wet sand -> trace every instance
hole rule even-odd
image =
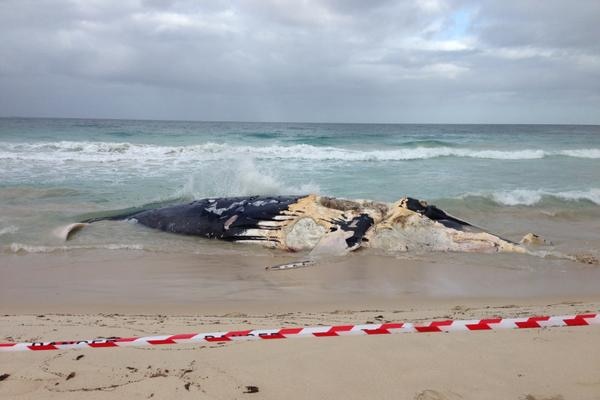
[[[0,288],[0,313],[82,312],[189,313],[235,312],[240,310],[277,311],[301,311],[326,305],[330,308],[365,307],[382,307],[449,300],[558,298],[567,300],[599,295],[600,267],[567,261],[512,254],[460,254],[456,253],[408,254],[398,256],[376,255],[366,251],[322,262],[317,266],[287,271],[266,271],[264,267],[303,258],[302,254],[292,254],[275,251],[248,255],[230,254],[226,256],[159,253],[140,251],[79,250],[49,254],[4,255]]]

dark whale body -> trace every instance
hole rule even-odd
[[[212,198],[197,200],[190,203],[170,206],[107,217],[89,219],[80,222],[89,223],[105,220],[134,220],[138,223],[151,228],[173,233],[206,237],[229,241],[267,241],[281,244],[277,238],[261,235],[248,234],[257,230],[266,231],[273,231],[281,229],[276,223],[283,218],[290,219],[302,218],[302,210],[290,211],[290,206],[306,196],[246,196],[244,197]],[[347,247],[354,247],[359,243],[366,232],[373,224],[373,219],[366,214],[362,214],[349,220],[337,219],[328,221],[336,225],[332,230],[340,229],[344,231],[351,232],[351,236],[346,239]],[[268,225],[269,221],[275,224]]]
[[[274,217],[279,215],[302,196],[247,196],[245,197],[212,198],[198,200],[188,203],[108,217],[92,218],[81,222],[88,223],[104,220],[134,220],[143,225],[152,228],[173,233],[206,237],[230,241],[243,240],[261,240],[265,238],[244,236],[243,233],[249,229],[257,229],[260,221],[275,221]]]

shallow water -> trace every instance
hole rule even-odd
[[[66,245],[52,236],[53,228],[80,219],[82,214],[96,213],[154,203],[185,201],[195,198],[255,194],[290,194],[314,192],[343,197],[393,201],[405,195],[427,199],[476,224],[514,239],[529,231],[537,230],[550,235],[555,244],[595,252],[598,232],[594,223],[600,212],[600,127],[596,126],[306,124],[278,123],[182,122],[60,119],[0,119],[0,246],[3,253],[53,252],[96,247],[107,250],[138,249],[197,253],[255,251],[226,244],[210,243],[202,239],[178,237],[127,224],[98,224]]]

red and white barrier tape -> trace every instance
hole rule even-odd
[[[324,326],[275,329],[242,330],[225,332],[181,334],[123,338],[101,338],[89,340],[21,343],[0,343],[0,352],[19,351],[59,350],[89,348],[133,347],[191,343],[242,341],[253,340],[299,338],[304,337],[322,337],[360,335],[370,335],[408,333],[445,332],[486,330],[517,329],[575,326],[600,325],[600,314],[581,314],[579,315],[526,317],[518,318],[492,318],[476,320],[448,320],[434,321],[427,324],[399,323]]]

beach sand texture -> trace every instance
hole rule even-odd
[[[393,257],[359,253],[313,267],[283,272],[266,272],[263,266],[287,261],[293,256],[276,252],[261,256],[232,258],[185,255],[153,254],[147,252],[83,250],[52,254],[3,255],[7,272],[0,283],[0,341],[60,340],[216,331],[235,329],[397,321],[418,322],[433,319],[457,319],[551,315],[598,312],[600,300],[594,293],[600,270],[596,267],[556,260],[550,261],[519,255],[428,254]],[[600,328],[593,326],[533,330],[350,337],[169,346],[153,348],[99,349],[1,354],[0,375],[9,375],[0,382],[0,398],[13,399],[80,398],[117,399],[178,398],[242,399],[367,398],[398,399],[600,399]]]
[[[133,348],[2,354],[1,373],[10,375],[0,383],[0,397],[13,399],[80,398],[100,399],[111,398],[133,399],[164,398],[251,399],[311,398],[452,399],[597,399],[600,394],[600,348],[597,344],[600,334],[598,327],[572,327],[565,328],[517,331],[474,332],[443,334],[418,334],[205,344],[147,348]],[[451,302],[398,308],[274,313],[231,313],[208,315],[69,314],[4,316],[1,321],[3,332],[11,331],[13,340],[31,340],[52,337],[69,338],[92,337],[96,335],[141,335],[169,332],[188,332],[199,328],[209,331],[249,327],[263,327],[319,324],[324,321],[335,323],[363,323],[369,321],[407,320],[416,321],[432,318],[478,318],[484,316],[505,316],[586,312],[599,309],[600,300],[579,302],[542,303],[533,301],[489,306]]]

